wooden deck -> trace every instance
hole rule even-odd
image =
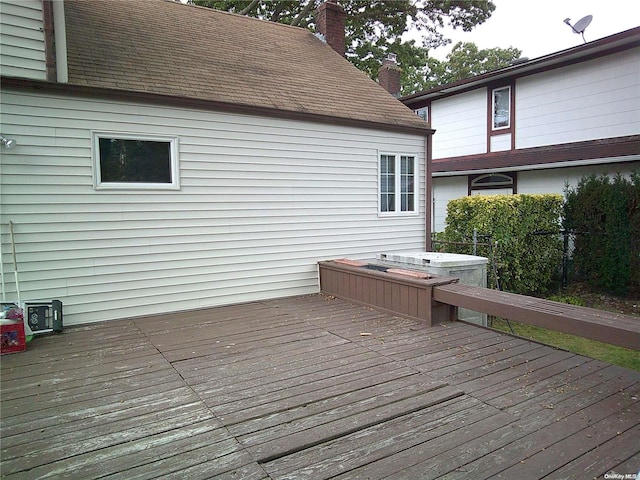
[[[25,352],[1,357],[1,474],[6,479],[66,478],[287,479],[363,478],[378,479],[595,478],[609,471],[630,475],[640,469],[640,373],[470,325],[449,323],[432,327],[320,294],[187,313],[110,322],[67,329],[64,334],[36,338]]]

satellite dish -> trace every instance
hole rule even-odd
[[[587,15],[579,20],[573,25],[570,24],[570,18],[567,18],[563,21],[572,28],[573,32],[577,34],[581,34],[584,42],[586,43],[584,36],[584,32],[589,25],[593,19],[593,15]]]
[[[591,15],[587,15],[576,22],[573,27],[574,31],[577,33],[583,34],[585,30],[589,25],[594,17]]]

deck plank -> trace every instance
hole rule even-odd
[[[469,452],[475,451],[474,459],[468,463],[463,456],[458,467],[447,474],[447,478],[460,480],[469,478],[484,479],[494,478],[502,472],[522,462],[526,465],[527,459],[538,452],[550,463],[555,462],[554,445],[562,445],[566,438],[585,429],[592,430],[592,425],[608,417],[618,414],[634,402],[632,395],[618,393],[605,396],[593,397],[578,407],[571,399],[560,403],[553,409],[545,409],[519,419],[517,430],[509,427],[506,431],[496,432],[490,443],[472,446],[466,445],[462,446]],[[545,476],[527,474],[523,478],[542,478]],[[572,457],[567,462],[576,460]],[[634,421],[638,424],[637,415]],[[636,441],[635,448],[639,448]],[[630,437],[626,436],[628,442]]]
[[[273,478],[327,479],[342,474],[347,470],[352,471],[359,467],[371,464],[392,454],[426,442],[448,432],[459,431],[462,425],[469,424],[491,417],[495,412],[480,408],[481,404],[474,399],[466,396],[461,396],[446,402],[437,404],[333,440],[265,463],[264,466]]]
[[[528,442],[529,448],[529,455],[520,462],[500,472],[495,478],[521,478],[525,475],[530,475],[534,478],[542,478],[593,449],[598,447],[626,431],[632,434],[637,424],[637,419],[640,414],[640,402],[635,402],[626,409],[609,416],[598,421],[592,420],[589,425],[578,431],[570,430],[566,428],[565,422],[561,422],[551,427],[546,428],[547,432],[556,435],[551,446],[546,438],[538,444]],[[551,448],[555,456],[551,459],[545,449]]]
[[[392,404],[374,406],[363,412],[357,412],[349,417],[338,419],[302,430],[284,437],[280,437],[266,443],[248,447],[248,449],[259,462],[267,462],[341,437],[361,430],[380,425],[386,421],[394,419],[461,396],[463,392],[447,387],[436,390],[430,390],[401,399]]]
[[[460,444],[460,438],[473,439],[488,437],[498,428],[511,423],[515,420],[507,414],[495,412],[489,417],[477,420],[471,416],[468,423],[464,424],[461,428],[443,433],[436,437],[407,449],[399,451],[357,469],[335,477],[337,479],[373,479],[392,478],[411,479],[440,478],[437,476],[430,476],[430,470],[425,468],[423,460],[431,456],[449,452]]]
[[[221,405],[219,409],[213,405],[214,410],[222,412],[220,417],[230,424],[237,423],[267,415],[271,415],[285,409],[289,410],[299,405],[308,405],[313,402],[355,391],[373,385],[396,379],[400,379],[418,373],[404,366],[394,367],[380,363],[378,359],[373,359],[374,364],[363,363],[345,366],[341,373],[334,377],[328,376],[322,371],[318,375],[295,378],[292,383],[282,385],[278,383],[267,385],[270,392],[264,399],[254,400],[244,398],[231,405]]]
[[[600,467],[599,470],[606,472],[613,472],[624,475],[631,475],[640,473],[640,452],[634,454],[614,467],[612,468],[606,467]],[[637,438],[640,433],[637,428],[635,432]],[[608,461],[607,464],[611,464]]]
[[[279,403],[279,410],[256,416],[253,411],[239,412],[236,416],[232,414],[221,418],[232,433],[241,439],[250,434],[271,429],[278,431],[284,424],[287,428],[293,422],[326,412],[333,412],[338,408],[344,407],[357,402],[369,401],[378,395],[388,395],[395,389],[414,382],[416,373],[407,368],[400,370],[379,369],[378,373],[369,377],[365,377],[358,381],[340,384],[324,389],[316,395],[312,392],[307,392],[297,396],[290,397]]]
[[[449,389],[444,389],[445,385],[441,383],[426,379],[416,379],[413,375],[396,381],[386,382],[367,389],[362,388],[365,392],[351,391],[338,397],[332,397],[331,406],[327,405],[326,398],[319,401],[304,405],[305,414],[295,419],[288,419],[271,426],[260,424],[255,431],[237,436],[243,445],[250,446],[265,444],[284,437],[288,437],[312,429],[320,431],[325,429],[316,427],[336,422],[344,425],[348,423],[346,419],[366,412],[373,413],[377,408],[402,402],[406,402],[410,409],[414,408],[412,403],[406,401],[436,391],[436,398],[447,397],[453,394],[460,396],[461,392]],[[348,395],[348,393],[363,393],[364,398]],[[399,405],[394,405],[395,409],[392,415],[398,415]],[[321,440],[319,433],[313,440]],[[229,429],[235,433],[235,429]],[[341,404],[340,399],[344,400]],[[289,410],[285,413],[290,414]]]
[[[345,478],[382,478],[386,473],[384,465],[392,456],[414,448],[415,459],[424,457],[426,451],[419,451],[429,442],[448,434],[455,436],[460,435],[463,429],[478,422],[492,423],[494,428],[514,420],[509,415],[505,415],[492,409],[484,409],[472,398],[465,396],[429,407],[340,438],[332,441],[265,464],[265,469],[275,478],[311,478],[315,479],[336,478],[343,474]]]

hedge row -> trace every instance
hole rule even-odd
[[[564,201],[561,195],[506,195],[465,197],[449,202],[447,213],[447,225],[442,239],[446,242],[470,242],[475,228],[481,235],[480,243],[491,242],[491,247],[480,245],[477,254],[494,259],[497,272],[489,271],[489,282],[494,288],[498,279],[502,290],[525,294],[544,293],[550,289],[562,265],[563,241],[562,233],[571,233],[573,240],[570,275],[573,280],[587,281],[596,289],[619,294],[640,293],[640,174],[634,173],[627,177],[618,174],[612,178],[605,175],[584,177],[575,188],[566,187]],[[472,246],[447,244],[445,251],[472,254]]]
[[[516,195],[470,196],[450,201],[448,205],[444,241],[453,243],[447,245],[447,252],[472,254],[472,246],[464,245],[455,245],[456,242],[469,242],[473,237],[474,228],[482,235],[479,241],[482,245],[478,247],[477,254],[494,259],[496,272],[489,266],[489,285],[495,288],[497,279],[502,290],[524,294],[543,293],[549,289],[562,261],[563,243],[560,223],[563,200],[561,195],[547,194],[543,195]]]

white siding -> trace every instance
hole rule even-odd
[[[518,193],[527,194],[542,194],[551,193],[564,194],[565,185],[576,186],[582,177],[592,175],[601,175],[606,174],[612,177],[618,173],[627,175],[633,171],[640,172],[640,161],[636,162],[627,162],[619,164],[605,164],[599,165],[529,171],[518,172]]]
[[[511,134],[504,134],[498,135],[491,136],[490,143],[491,141],[491,152],[505,151],[510,150],[511,146]]]
[[[487,94],[485,88],[472,91],[432,102],[432,126],[436,131],[433,144],[433,158],[435,159],[466,155],[487,153]]]
[[[633,171],[640,172],[640,161],[629,162],[575,167],[541,169],[517,172],[517,193],[526,194],[546,194],[553,193],[564,195],[565,185],[576,186],[582,177],[592,175],[608,175],[612,177],[617,174],[629,175]],[[443,232],[446,226],[447,207],[450,200],[468,196],[468,178],[465,174],[460,176],[440,177],[433,178],[433,222],[432,231],[437,232]],[[486,194],[506,193],[505,191],[493,190]]]
[[[516,86],[516,148],[523,148],[640,134],[640,47],[590,61],[528,76],[518,80]]]
[[[45,45],[43,27],[42,4],[41,0],[0,0],[0,75],[46,80]]]
[[[435,232],[443,232],[446,226],[446,222],[447,208],[449,201],[459,198],[464,197],[468,195],[468,181],[467,176],[455,176],[451,177],[439,177],[433,178],[433,207],[432,230]]]
[[[18,145],[12,151],[3,150],[1,160],[2,250],[8,297],[12,299],[14,290],[8,231],[9,220],[14,222],[22,300],[59,298],[64,303],[65,323],[80,323],[314,292],[318,291],[317,260],[339,257],[372,258],[380,251],[424,249],[424,137],[251,116],[29,94],[4,91],[2,115],[3,133],[16,139]],[[92,184],[91,132],[95,130],[176,136],[179,140],[181,191],[96,191]],[[382,218],[378,216],[377,185],[378,151],[417,154],[420,167],[420,215]]]

